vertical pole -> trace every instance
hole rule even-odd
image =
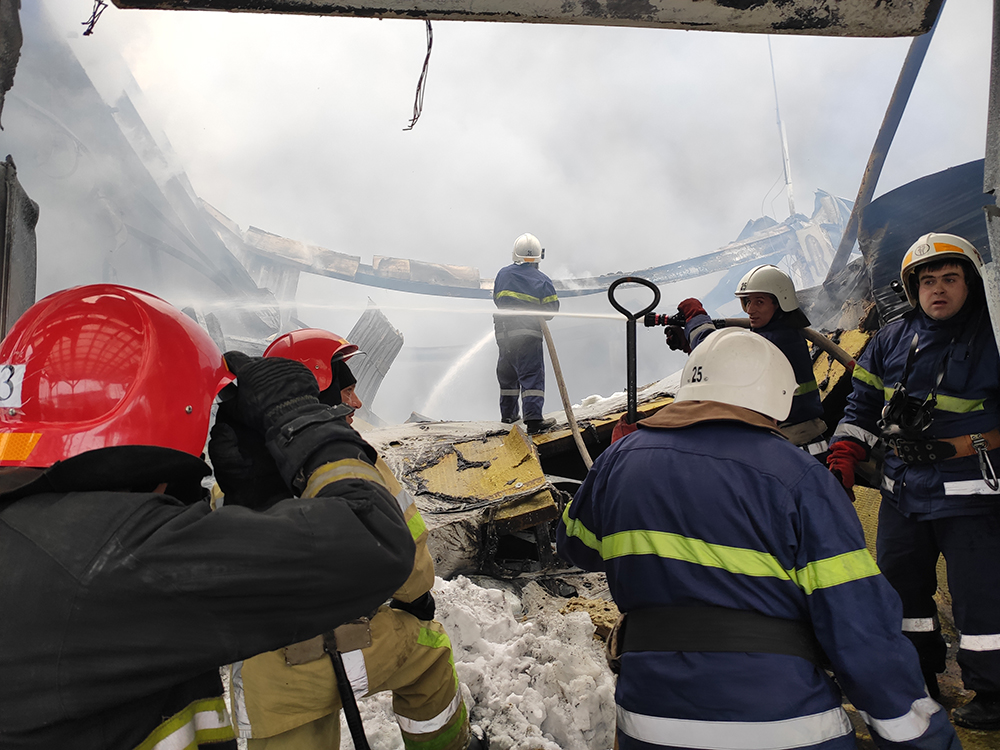
[[[790,162],[785,127],[781,119],[780,112],[771,44],[769,34],[767,37],[769,57],[770,61],[775,99],[776,116],[781,144],[783,165],[785,184],[790,216],[795,214]]]
[[[1000,183],[1000,0],[993,0],[993,28],[990,83],[984,171],[984,193],[992,195],[995,201]],[[989,246],[989,253],[983,268],[984,285],[995,338],[1000,343],[1000,276],[997,260],[1000,255],[1000,207],[994,204],[985,206]]]
[[[867,164],[852,211],[826,277],[825,281],[829,281],[842,271],[846,265],[858,236],[861,214],[873,197],[888,151],[899,125],[911,92],[944,7],[943,1],[930,31],[913,39],[899,75]]]

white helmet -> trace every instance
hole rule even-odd
[[[768,264],[755,267],[742,277],[734,294],[738,297],[744,298],[750,294],[759,293],[764,293],[772,295],[776,298],[780,309],[784,312],[791,312],[799,308],[798,302],[793,283],[788,275],[775,266]]]
[[[926,264],[939,261],[954,261],[960,264],[963,260],[968,262],[981,278],[983,261],[980,254],[970,242],[956,235],[941,233],[929,233],[920,237],[907,251],[902,260],[900,276],[909,303],[916,308],[918,302],[915,295],[916,284],[911,282],[917,269]]]
[[[680,387],[674,401],[716,401],[746,408],[780,421],[787,419],[797,384],[792,367],[782,352],[763,336],[742,328],[723,328],[711,333],[694,349],[683,370]]]
[[[539,240],[533,235],[529,233],[524,233],[515,240],[513,248],[512,257],[514,263],[537,263],[544,258],[544,251]]]

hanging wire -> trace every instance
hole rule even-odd
[[[433,41],[433,34],[430,20],[426,20],[427,46],[427,50],[421,73],[416,90],[413,114],[409,125],[402,130],[407,131],[412,130],[420,116],[422,111],[424,94],[424,88],[428,72],[429,63]]]
[[[104,11],[108,6],[104,0],[94,0],[94,4],[92,13],[89,19],[81,24],[87,26],[83,33],[84,36],[88,36],[92,34],[95,26]]]

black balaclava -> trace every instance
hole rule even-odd
[[[342,404],[341,391],[344,389],[356,384],[357,380],[351,371],[345,360],[331,361],[332,379],[331,385],[319,395],[321,403],[330,406],[336,406]]]

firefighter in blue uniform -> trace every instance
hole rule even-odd
[[[783,438],[776,423],[786,418],[797,383],[786,357],[766,339],[741,329],[728,328],[710,334],[689,357],[675,401],[640,423],[638,431],[615,443],[598,458],[563,515],[557,537],[559,554],[584,569],[605,571],[611,593],[623,615],[608,643],[619,670],[616,698],[620,750],[643,748],[721,748],[854,750],[854,730],[841,705],[841,689],[863,715],[879,747],[914,750],[956,750],[961,747],[942,707],[926,694],[914,648],[899,632],[901,604],[866,549],[861,525],[847,497],[826,468]]]
[[[535,235],[527,233],[516,238],[512,254],[514,262],[499,271],[494,282],[493,298],[496,307],[502,311],[525,311],[531,315],[494,314],[494,325],[499,351],[497,374],[500,390],[501,422],[514,423],[519,419],[518,398],[522,401],[524,423],[530,435],[553,427],[555,420],[543,418],[544,382],[545,374],[541,322],[559,310],[559,302],[552,282],[537,266],[544,256],[544,250]]]
[[[903,601],[902,631],[916,644],[930,690],[936,692],[936,674],[944,671],[946,650],[933,597],[936,590],[936,564],[941,553],[945,557],[956,625],[961,634],[958,655],[965,687],[977,693],[971,702],[952,712],[956,724],[980,730],[1000,730],[1000,488],[994,468],[1000,459],[1000,360],[983,292],[980,255],[971,243],[955,235],[932,233],[920,237],[904,255],[900,276],[912,310],[879,331],[859,359],[853,374],[854,389],[842,420],[834,432],[828,464],[849,490],[853,487],[855,464],[868,458],[872,448],[882,439],[887,444],[877,540],[878,564]]]
[[[788,275],[773,265],[761,265],[752,269],[742,277],[735,292],[750,320],[750,330],[765,337],[780,349],[792,366],[798,385],[789,415],[780,425],[781,430],[790,441],[821,460],[825,457],[828,445],[824,437],[827,427],[823,419],[823,409],[807,343],[801,330],[809,325],[809,320],[799,306],[793,283]],[[703,337],[715,328],[700,302],[692,298],[681,302],[677,309],[685,316],[686,323],[684,333],[667,328],[667,342],[673,349],[684,348],[690,341],[690,349],[695,348]]]

